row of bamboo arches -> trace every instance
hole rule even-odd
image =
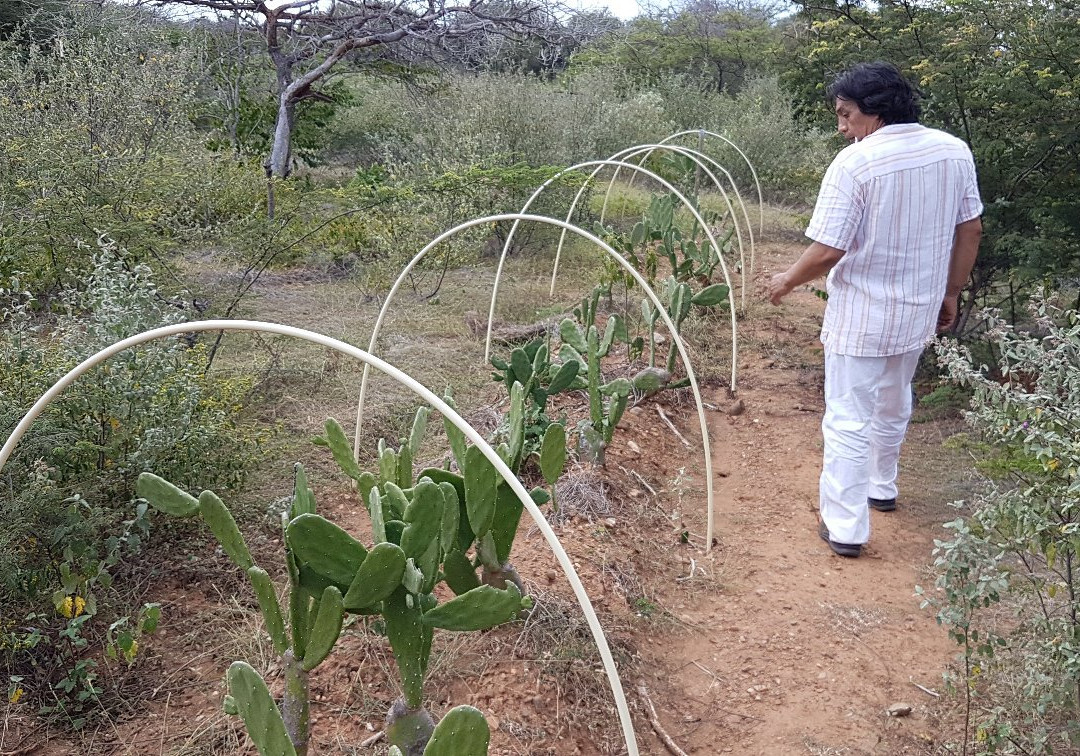
[[[613,259],[640,286],[668,328],[676,344],[694,395],[702,437],[707,493],[707,551],[713,542],[713,480],[710,445],[703,403],[688,352],[659,297],[632,265],[601,239],[570,222],[588,184],[605,169],[613,168],[600,218],[603,223],[611,193],[620,172],[631,171],[631,184],[638,175],[646,176],[677,197],[700,224],[718,256],[724,283],[734,292],[729,265],[712,231],[698,211],[672,184],[642,165],[658,150],[682,156],[697,165],[723,199],[736,230],[741,291],[740,310],[745,310],[747,285],[755,264],[754,231],[743,198],[729,171],[701,150],[668,143],[694,136],[701,148],[706,139],[717,140],[737,151],[749,168],[757,190],[759,235],[763,228],[763,199],[756,171],[744,152],[723,135],[701,130],[678,132],[657,143],[634,146],[618,152],[605,160],[586,161],[566,169],[540,186],[518,212],[476,218],[449,229],[431,241],[405,266],[387,295],[375,323],[367,351],[324,335],[282,324],[241,320],[206,320],[168,326],[133,335],[87,358],[55,383],[21,419],[0,450],[1,471],[23,436],[48,405],[78,378],[122,351],[158,339],[196,332],[229,331],[261,332],[293,337],[330,348],[361,361],[364,365],[357,411],[353,454],[358,458],[365,399],[372,367],[404,386],[459,428],[496,468],[521,501],[552,550],[569,581],[597,645],[616,705],[628,754],[636,756],[639,752],[626,698],[606,637],[590,600],[566,551],[522,484],[483,437],[437,395],[404,372],[375,356],[382,325],[394,297],[414,266],[443,241],[473,226],[500,221],[514,221],[500,256],[491,295],[485,349],[485,362],[490,355],[491,332],[502,270],[514,236],[521,222],[548,224],[562,229],[552,271],[550,293],[553,297],[561,252],[568,232],[589,241]],[[532,204],[557,177],[571,171],[590,171],[586,181],[573,200],[565,220],[527,214]],[[737,375],[737,313],[733,296],[729,297],[732,338],[730,388],[735,391]],[[741,220],[735,210],[736,203],[741,211]]]

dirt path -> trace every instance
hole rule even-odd
[[[951,481],[963,476],[950,468],[940,443],[949,430],[934,423],[912,424],[902,461],[900,509],[892,514],[872,513],[872,538],[862,557],[854,561],[833,555],[817,535],[817,492],[821,458],[822,368],[817,332],[823,305],[813,294],[799,292],[779,309],[760,302],[744,324],[745,346],[739,395],[746,408],[741,415],[712,414],[710,424],[718,489],[715,527],[721,541],[704,567],[718,571],[723,591],[695,599],[677,586],[657,596],[660,602],[672,607],[686,630],[641,646],[665,730],[689,753],[786,754],[889,754],[933,752],[937,738],[932,698],[912,683],[941,691],[943,670],[954,654],[954,645],[913,595],[915,584],[933,584],[927,572],[933,539],[948,516],[946,501],[960,497]],[[885,711],[896,702],[913,706],[910,717],[892,718]],[[777,269],[795,250],[776,249],[765,263]],[[664,752],[658,741],[647,732],[648,751]]]

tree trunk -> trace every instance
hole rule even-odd
[[[284,89],[279,96],[279,105],[271,153],[266,164],[266,169],[268,177],[286,178],[290,173],[291,151],[291,133],[295,108],[295,103],[291,101],[291,93],[288,89]]]

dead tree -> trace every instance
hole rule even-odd
[[[140,0],[140,4],[174,10],[181,7],[241,20],[265,41],[266,49],[276,74],[277,112],[271,150],[264,163],[268,178],[286,178],[291,170],[291,140],[297,104],[306,98],[321,97],[317,85],[338,65],[365,52],[388,51],[397,61],[427,63],[451,60],[470,45],[471,40],[563,35],[565,31],[558,22],[554,5],[546,0],[470,0],[457,4],[443,0],[290,0],[272,5],[264,0]]]

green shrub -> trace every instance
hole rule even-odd
[[[59,581],[57,564],[68,562],[77,573],[103,560],[119,538],[131,536],[122,523],[133,515],[128,506],[137,474],[148,469],[168,470],[174,478],[191,484],[235,488],[243,482],[254,440],[237,422],[250,382],[205,375],[206,353],[201,346],[174,339],[153,342],[121,353],[77,381],[47,409],[24,438],[4,472],[12,483],[3,493],[6,516],[10,518],[0,535],[0,599],[7,606],[53,591]],[[184,320],[182,311],[158,292],[145,265],[133,265],[116,243],[103,237],[90,255],[93,268],[83,291],[70,291],[62,297],[62,313],[53,318],[35,311],[35,302],[15,278],[3,293],[14,303],[0,311],[0,384],[13,389],[0,395],[0,424],[5,436],[35,400],[75,364],[116,341],[144,330]],[[137,537],[125,541],[136,552],[142,541]],[[68,503],[78,494],[78,506],[73,512]]]
[[[58,20],[57,36],[44,41],[18,36],[0,42],[0,132],[5,136],[0,155],[0,280],[21,271],[24,285],[36,295],[55,293],[83,277],[90,268],[92,248],[71,244],[74,239],[89,240],[104,228],[137,259],[153,259],[180,242],[200,240],[220,224],[265,210],[265,186],[257,166],[234,163],[229,157],[208,152],[190,117],[197,106],[195,95],[200,69],[200,43],[196,36],[177,37],[168,28],[126,15],[117,17],[113,8],[82,4],[77,12]]]
[[[660,140],[679,130],[701,128],[721,133],[736,142],[754,163],[767,192],[776,199],[811,201],[828,159],[824,134],[807,131],[796,123],[792,101],[772,78],[753,79],[735,96],[707,91],[692,77],[668,75],[648,85],[634,81],[618,68],[588,68],[554,82],[519,74],[446,75],[420,95],[400,84],[365,80],[356,99],[357,108],[343,108],[334,124],[334,143],[354,159],[400,166],[403,171],[431,174],[487,162],[499,155],[503,164],[564,165],[606,157],[626,147]],[[718,140],[708,139],[703,150],[721,161],[734,177],[747,200],[755,198],[750,172],[740,156]],[[678,143],[693,146],[692,137]],[[367,145],[357,152],[353,144]]]
[[[963,516],[945,526],[950,535],[936,542],[938,619],[962,647],[963,673],[958,683],[967,697],[970,725],[981,750],[1030,753],[1074,752],[1080,743],[1080,444],[1080,318],[1076,311],[1063,312],[1040,300],[1033,304],[1036,334],[1021,333],[994,314],[987,317],[989,338],[1000,357],[994,374],[974,362],[969,349],[950,342],[939,348],[939,360],[954,383],[973,392],[969,421],[986,443],[994,475],[968,506],[961,505]]]

